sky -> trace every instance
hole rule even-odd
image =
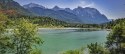
[[[82,8],[88,7],[95,8],[99,10],[102,14],[106,15],[108,19],[114,19],[121,18],[125,18],[125,0],[13,0],[15,1],[19,3],[19,4],[23,6],[23,5],[31,3],[35,3],[46,7],[49,8],[53,8],[54,6],[58,6],[62,8],[69,8],[73,9],[78,7],[79,6],[84,7]]]

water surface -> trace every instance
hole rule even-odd
[[[43,54],[58,54],[65,51],[74,49],[78,49],[82,47],[86,47],[87,44],[98,42],[99,43],[103,43],[101,44],[105,43],[106,39],[107,34],[108,36],[109,31],[103,30],[95,30],[81,29],[42,29],[40,30],[39,31],[39,36],[45,41],[41,47],[40,47],[42,50]]]

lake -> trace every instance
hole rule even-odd
[[[39,32],[38,31],[40,37],[45,41],[40,47],[41,50],[42,48],[42,53],[45,54],[58,54],[65,51],[70,50],[78,49],[82,47],[86,47],[87,45],[88,44],[97,42],[103,44],[106,42],[106,37],[109,33],[109,31],[105,30],[98,30],[84,29],[40,29]]]

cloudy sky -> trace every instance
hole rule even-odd
[[[14,0],[17,2],[21,4],[22,5],[24,5],[30,3],[34,3],[39,4],[48,8],[51,8],[57,5],[58,6],[62,8],[69,8],[73,9],[79,6],[84,7],[82,8],[86,7],[90,7],[98,9],[101,13],[106,15],[109,19],[114,19],[121,18],[125,17],[125,0]]]

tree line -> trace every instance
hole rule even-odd
[[[101,24],[91,24],[77,23],[72,23],[66,22],[56,19],[50,17],[38,16],[27,16],[23,15],[20,15],[16,16],[9,16],[8,18],[12,20],[12,21],[17,20],[20,18],[22,18],[26,19],[30,21],[34,24],[38,24],[39,27],[44,27],[44,28],[48,27],[52,28],[50,27],[54,28],[52,27],[58,27],[56,28],[60,27],[58,28],[64,27],[68,27],[81,28],[101,28]]]

